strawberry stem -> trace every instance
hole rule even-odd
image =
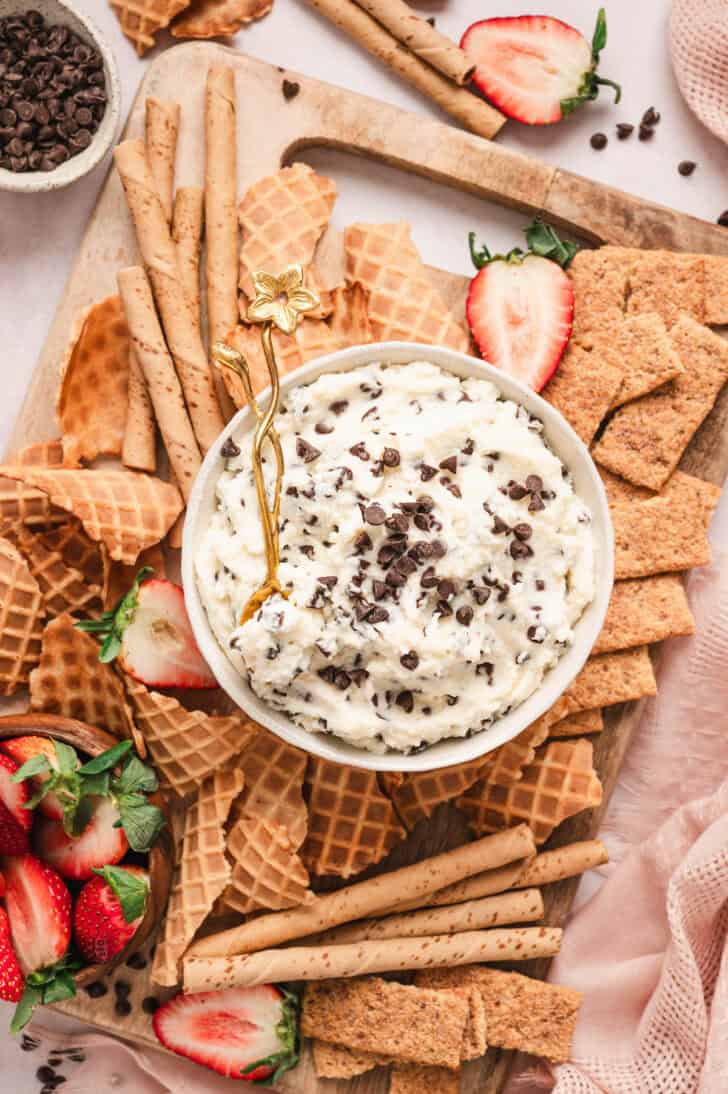
[[[279,986],[278,990],[282,993],[281,1017],[276,1027],[276,1033],[281,1046],[278,1052],[248,1065],[241,1072],[242,1077],[253,1073],[260,1068],[271,1068],[271,1073],[262,1079],[251,1079],[252,1085],[268,1087],[275,1085],[286,1071],[293,1069],[298,1064],[300,1052],[298,1020],[299,1001],[296,995]]]
[[[103,663],[111,663],[121,651],[123,635],[126,628],[132,621],[138,607],[139,589],[144,582],[154,575],[154,569],[145,565],[138,573],[132,585],[126,594],[120,598],[114,608],[103,613],[100,619],[81,620],[74,625],[85,633],[96,634],[104,639],[99,652],[99,660]]]
[[[592,63],[590,69],[585,72],[581,85],[576,96],[562,100],[560,104],[563,118],[570,115],[583,103],[594,100],[599,96],[599,86],[608,86],[613,88],[615,92],[615,105],[621,101],[621,86],[612,80],[598,76],[597,71],[601,52],[607,44],[607,29],[605,9],[600,8],[597,16],[597,20],[591,44]]]

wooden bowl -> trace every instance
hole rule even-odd
[[[149,939],[158,926],[165,909],[171,885],[174,862],[174,849],[168,822],[148,855],[149,893],[145,914],[135,933],[124,949],[108,962],[83,968],[74,977],[78,987],[82,987],[106,975],[140,949]],[[40,714],[11,715],[0,717],[0,740],[31,734],[39,736],[56,738],[74,747],[92,759],[119,743],[118,739],[102,730],[72,719],[54,715]],[[148,799],[162,810],[168,820],[165,802],[161,793],[157,792]]]

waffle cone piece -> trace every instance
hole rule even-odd
[[[0,468],[0,473],[46,493],[52,504],[77,516],[90,538],[105,545],[111,559],[132,565],[142,551],[162,540],[182,510],[182,498],[177,488],[150,475],[124,470],[86,470],[40,469],[12,466]]]
[[[21,481],[0,475],[0,531],[9,525],[23,523],[31,527],[43,527],[65,522],[69,516],[61,509],[53,505],[47,494]]]
[[[223,896],[224,908],[246,915],[260,909],[282,910],[298,906],[313,896],[308,886],[308,874],[284,827],[271,820],[244,815],[232,828],[227,838],[227,853],[232,862],[231,881]]]
[[[63,442],[61,437],[50,441],[37,442],[18,451],[13,458],[14,463],[21,466],[52,467],[59,467],[64,466]]]
[[[240,324],[226,337],[226,342],[243,354],[247,362],[253,393],[257,395],[270,385],[269,373],[261,343],[260,327]],[[274,329],[272,337],[280,377],[282,378],[302,365],[302,356],[298,345],[294,338]],[[238,410],[248,404],[242,384],[236,373],[225,367],[221,367],[220,371],[227,391]]]
[[[483,780],[486,784],[507,787],[521,778],[523,769],[534,761],[537,749],[546,740],[549,731],[547,719],[539,719],[510,741],[505,743],[483,757],[482,774]]]
[[[152,971],[152,981],[163,986],[174,986],[179,981],[179,961],[217,899],[230,883],[231,869],[225,855],[225,837],[224,828],[233,801],[241,792],[244,780],[241,771],[218,771],[204,780],[194,803],[186,812],[180,864],[176,871],[168,906],[163,936],[156,950]]]
[[[217,770],[229,766],[251,741],[256,732],[254,725],[237,716],[212,716],[199,711],[188,711],[175,699],[147,689],[144,685],[127,676],[124,683],[132,704],[136,724],[143,736],[164,787],[183,798],[193,793],[203,781]]]
[[[61,368],[61,379],[56,408],[57,417],[61,428],[64,463],[73,466],[83,460],[91,462],[100,454],[121,455],[126,427],[128,403],[130,340],[120,296],[111,296],[90,307],[82,317],[78,331],[72,339]]]
[[[142,56],[146,51],[154,46],[156,33],[167,27],[175,16],[189,5],[189,0],[111,0],[111,7],[115,10],[123,32],[135,47],[138,56]]]
[[[374,339],[378,341],[401,340],[436,345],[445,345],[464,353],[471,351],[468,333],[455,319],[429,277],[411,237],[409,223],[399,222],[394,224],[353,224],[344,233],[346,261],[346,274],[349,281],[360,282],[369,294],[368,313]]]
[[[31,672],[40,660],[44,618],[44,605],[41,591],[24,558],[11,543],[4,539],[0,539],[0,694],[8,696],[28,682]]]
[[[483,770],[483,758],[442,769],[405,775],[397,781],[388,781],[383,784],[391,797],[400,818],[408,830],[412,830],[419,821],[429,818],[438,806],[452,800],[462,794],[480,778]]]
[[[45,611],[50,619],[67,611],[71,614],[87,611],[100,604],[102,591],[100,585],[88,585],[80,571],[66,565],[61,553],[46,546],[42,537],[34,533],[24,525],[18,524],[6,530],[5,537],[23,556],[32,575],[38,584],[42,594]]]
[[[367,307],[367,294],[362,285],[355,283],[351,285],[337,287],[331,295],[332,305],[331,315],[326,319],[306,319],[297,326],[295,338],[303,362],[355,345],[366,344],[373,340]]]
[[[128,566],[118,562],[109,562],[106,568],[103,590],[103,610],[111,610],[130,589],[141,567],[149,567],[157,577],[165,578],[167,575],[165,555],[161,544],[156,544],[141,553],[133,566]]]
[[[92,725],[100,726],[119,738],[132,737],[134,728],[130,709],[126,700],[123,685],[110,665],[99,662],[99,646],[91,636],[78,630],[70,614],[62,614],[48,624],[43,631],[40,662],[30,675],[31,710],[74,718]]]
[[[489,785],[483,781],[474,784],[456,803],[465,814],[474,833],[481,836],[524,822],[532,829],[537,845],[543,843],[560,823],[583,810],[598,806],[602,799],[602,785],[593,768],[593,750],[591,742],[584,739],[551,742],[538,752],[533,763],[523,768],[520,779],[508,787]]]
[[[307,763],[307,755],[257,726],[258,731],[254,739],[241,755],[238,766],[245,776],[245,792],[233,807],[233,818],[236,822],[244,816],[262,818],[276,823],[286,829],[294,850],[298,850],[305,839],[308,823],[307,809],[301,792]]]
[[[94,542],[84,531],[80,522],[64,513],[64,522],[36,534],[47,549],[60,555],[65,565],[81,573],[86,584],[104,587],[108,569],[108,559],[99,543]]]
[[[308,869],[319,875],[332,875],[347,878],[382,860],[405,835],[405,830],[398,821],[392,804],[379,788],[376,773],[339,764],[313,756],[309,760],[305,785],[308,804],[308,833],[300,854]]]
[[[258,181],[246,192],[239,206],[239,217],[243,235],[241,252],[240,287],[249,299],[254,295],[251,276],[254,271],[263,270],[277,273],[293,262],[308,267],[312,261],[317,243],[328,223],[336,197],[336,187],[332,180],[319,175],[305,164],[296,163]]]

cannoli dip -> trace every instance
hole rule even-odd
[[[545,443],[541,422],[485,380],[461,379],[426,362],[405,365],[376,364],[321,378],[286,394],[277,423],[285,459],[281,506],[279,579],[288,596],[273,595],[246,624],[239,624],[247,601],[265,579],[265,551],[250,457],[251,434],[242,434],[224,442],[215,514],[199,545],[195,561],[200,592],[216,637],[257,696],[311,733],[328,732],[366,750],[411,752],[444,738],[466,736],[487,727],[531,695],[573,640],[573,628],[596,591],[591,513],[575,493],[569,471]],[[272,483],[274,461],[271,454],[265,464]]]

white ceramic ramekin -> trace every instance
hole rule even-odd
[[[231,434],[237,437],[253,430],[254,416],[247,408],[238,412],[206,456],[189,500],[184,531],[182,570],[186,604],[197,642],[221,686],[250,717],[293,745],[327,759],[373,770],[415,772],[453,765],[472,760],[511,739],[552,706],[581,669],[601,629],[613,585],[613,534],[604,487],[587,449],[562,416],[538,395],[487,363],[446,348],[391,341],[350,348],[310,362],[281,381],[282,392],[311,383],[324,373],[345,371],[376,362],[399,364],[426,360],[461,377],[492,381],[505,397],[519,403],[543,421],[545,439],[573,475],[575,490],[592,512],[596,555],[596,595],[575,627],[575,641],[527,700],[489,727],[468,738],[445,739],[413,755],[390,752],[380,755],[359,749],[334,736],[307,732],[282,713],[264,705],[231,663],[212,631],[197,588],[194,563],[197,547],[216,507],[215,488],[224,464],[219,448]]]

